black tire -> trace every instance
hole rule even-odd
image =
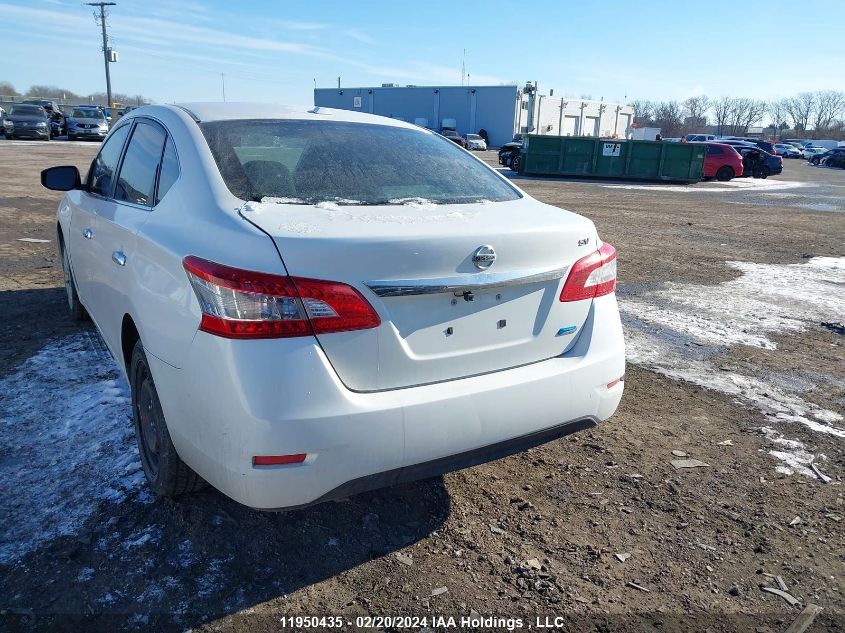
[[[205,481],[180,459],[170,437],[161,405],[142,343],[139,339],[134,347],[130,364],[130,380],[134,428],[142,465],[148,484],[156,495],[164,497],[173,497],[197,491],[206,485]]]
[[[820,163],[820,158],[816,157],[815,157],[811,159],[811,163],[816,166],[818,166]]]
[[[73,320],[79,322],[85,321],[89,318],[86,310],[81,303],[78,295],[72,270],[66,248],[61,244],[62,265],[63,269],[66,293],[69,309]]]
[[[768,166],[764,166],[760,169],[760,173],[759,177],[763,179],[767,179],[770,174],[771,176],[771,171],[769,167]]]
[[[728,181],[735,177],[735,173],[732,167],[727,166],[723,166],[717,171],[716,175],[716,179],[723,182]]]
[[[76,139],[77,138],[73,135],[69,134],[67,136],[67,140],[70,141],[75,141]]]
[[[510,166],[511,170],[516,171],[514,172],[519,172],[520,167],[521,163],[521,155],[515,155],[511,160]]]

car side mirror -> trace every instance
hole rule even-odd
[[[58,166],[43,170],[41,173],[41,185],[51,190],[62,191],[69,191],[81,187],[81,179],[79,171],[76,166]]]

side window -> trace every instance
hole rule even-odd
[[[707,153],[713,155],[719,155],[723,154],[723,152],[721,148],[717,146],[712,146],[711,144],[708,148]]]
[[[165,196],[178,177],[180,172],[177,158],[172,138],[168,137],[162,159],[157,193],[156,198],[156,205]]]
[[[124,125],[113,132],[101,149],[98,155],[92,164],[88,179],[88,188],[91,193],[103,196],[109,196],[120,154],[131,125]]]
[[[115,200],[124,201],[142,205],[152,206],[156,174],[164,145],[166,136],[164,131],[157,125],[143,121],[138,121],[130,139],[121,167],[114,194]]]

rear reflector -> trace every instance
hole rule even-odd
[[[622,382],[624,382],[624,374],[621,378],[614,380],[607,384],[607,389],[610,389],[614,387],[618,384]]]
[[[381,324],[379,316],[363,296],[351,286],[337,282],[298,278],[237,269],[188,255],[183,259],[183,264],[203,312],[199,330],[227,338],[279,338],[374,328]]]
[[[253,466],[261,466],[282,465],[303,463],[308,455],[306,454],[292,454],[288,455],[266,456],[253,456],[252,460]]]
[[[560,295],[560,302],[569,302],[598,297],[612,293],[616,287],[616,249],[611,245],[605,242],[599,249],[575,262],[570,271]]]

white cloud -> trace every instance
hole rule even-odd
[[[354,29],[350,29],[345,31],[344,30],[345,35],[360,42],[367,44],[374,44],[375,40],[365,33]]]

